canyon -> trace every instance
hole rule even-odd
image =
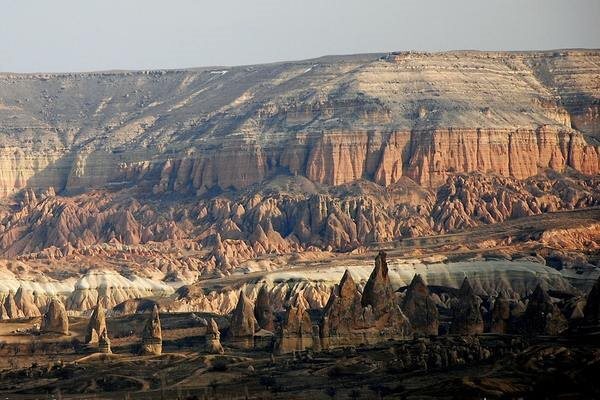
[[[0,393],[31,398],[57,390],[76,396],[95,395],[154,398],[186,388],[198,394],[221,385],[232,398],[250,390],[261,398],[327,394],[332,380],[349,398],[358,382],[383,398],[385,390],[420,399],[422,386],[440,396],[440,375],[452,392],[496,399],[501,392],[521,396],[539,391],[543,376],[558,370],[595,374],[600,359],[597,344],[600,265],[600,50],[571,50],[512,52],[457,51],[437,53],[403,52],[351,55],[258,65],[167,70],[16,74],[0,72],[0,355]],[[596,385],[562,371],[560,377],[578,383],[573,393],[597,395]],[[413,386],[388,385],[400,375]],[[415,376],[433,370],[417,383]]]
[[[397,53],[323,57],[319,59],[261,65],[157,71],[117,71],[57,74],[0,74],[0,254],[1,292],[3,297],[24,287],[42,307],[55,295],[63,299],[69,312],[88,312],[101,297],[108,310],[127,300],[158,296],[174,299],[173,308],[230,313],[240,285],[218,295],[222,304],[195,299],[192,306],[179,299],[189,285],[240,274],[263,273],[330,260],[341,253],[361,254],[391,243],[459,232],[518,219],[566,211],[592,209],[600,205],[599,51],[592,50],[562,50],[550,52],[495,52]],[[577,286],[575,267],[586,271],[588,289],[596,274],[599,224],[586,220],[585,225],[541,230],[527,239],[545,244],[536,261],[569,265],[562,273]],[[308,299],[311,305],[327,303],[329,286]],[[503,243],[479,239],[470,249],[495,248]],[[581,255],[556,252],[556,245]],[[526,238],[505,237],[503,245]],[[416,245],[411,256],[418,259],[422,252]]]

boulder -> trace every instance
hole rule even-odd
[[[413,329],[416,334],[429,336],[438,334],[439,314],[435,303],[431,297],[427,286],[420,275],[416,274],[410,284],[403,299],[401,308],[408,318]]]
[[[141,348],[142,355],[160,355],[162,352],[162,333],[160,319],[158,309],[155,304],[142,333]]]
[[[206,334],[206,352],[213,354],[223,354],[224,350],[221,344],[220,339],[220,332],[217,324],[212,317],[208,322]]]
[[[56,298],[53,298],[49,303],[47,312],[44,315],[41,322],[40,331],[44,333],[57,333],[65,335],[69,335],[69,323],[66,310],[62,302]]]
[[[450,334],[467,335],[479,334],[483,333],[484,327],[484,321],[479,307],[480,303],[479,298],[475,295],[467,277],[465,277],[458,293],[458,297],[452,308],[452,320],[450,328]]]

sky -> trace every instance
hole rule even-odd
[[[463,49],[494,50],[532,50],[566,48],[600,48],[600,0],[304,0],[0,0],[0,72],[61,72],[124,69],[148,69],[227,65],[242,65],[311,58],[325,55],[397,51],[401,50],[436,51]]]

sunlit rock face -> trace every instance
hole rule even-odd
[[[64,306],[60,300],[53,298],[48,305],[48,309],[42,318],[40,327],[40,331],[44,333],[56,333],[64,335],[69,335],[69,323],[67,313]]]
[[[131,280],[113,271],[99,270],[101,271],[90,271],[76,282],[73,291],[68,298],[67,303],[67,308],[71,310],[80,311],[84,311],[94,308],[98,302],[102,302],[104,307],[111,308],[129,299],[158,296],[166,296],[173,293],[173,289],[162,282],[145,278],[134,276]]]
[[[0,194],[7,195],[26,187],[75,192],[108,184],[115,185],[148,181],[153,192],[205,192],[213,187],[243,189],[280,170],[304,176],[315,182],[336,185],[367,177],[388,186],[404,175],[423,185],[439,185],[453,172],[483,171],[522,179],[536,174],[541,167],[561,171],[569,167],[590,175],[598,171],[598,150],[595,144],[587,144],[584,135],[599,137],[598,88],[591,83],[598,75],[598,51],[566,51],[518,53],[484,52],[461,52],[426,54],[364,55],[349,57],[333,57],[289,63],[228,68],[217,73],[209,69],[192,70],[64,74],[0,75],[3,97],[0,106],[0,127],[4,133],[0,155]]]

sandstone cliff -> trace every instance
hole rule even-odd
[[[426,54],[406,53],[327,58],[295,62],[220,69],[94,73],[82,74],[0,74],[0,194],[6,196],[24,188],[76,192],[109,185],[143,184],[158,194],[167,192],[202,193],[213,188],[243,188],[278,174],[302,175],[314,182],[336,185],[366,178],[388,186],[404,175],[423,185],[437,186],[454,173],[477,171],[522,179],[548,167],[559,172],[569,168],[588,174],[598,173],[599,89],[594,83],[598,78],[599,51],[570,51],[556,52],[455,52]]]

